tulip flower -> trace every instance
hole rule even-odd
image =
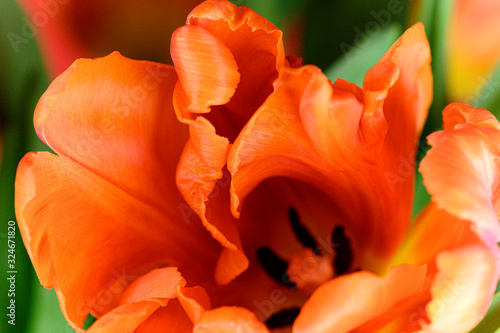
[[[61,0],[18,0],[28,19],[24,24],[23,31],[24,37],[36,37],[40,44],[43,56],[52,77],[57,76],[69,67],[76,59],[85,57],[92,58],[106,55],[117,50],[134,59],[145,59],[163,62],[171,63],[169,52],[169,39],[173,31],[185,22],[185,17],[193,7],[201,2],[201,0],[175,1],[149,0],[138,2],[134,0],[117,1],[111,0],[102,1],[94,0],[77,1]]]
[[[447,60],[447,92],[451,100],[458,101],[473,102],[490,79],[493,72],[500,61],[500,41],[498,37],[500,33],[500,2],[492,0],[454,0],[449,32],[449,46]]]
[[[432,97],[429,47],[421,24],[411,27],[366,75],[362,88],[341,79],[332,84],[316,66],[293,67],[280,53],[280,33],[261,17],[244,8],[237,8],[224,1],[208,1],[193,10],[186,25],[173,33],[173,66],[128,59],[117,53],[95,60],[78,60],[53,82],[36,107],[34,123],[39,137],[57,153],[28,153],[20,163],[16,180],[16,213],[24,242],[42,285],[56,290],[64,316],[79,333],[89,312],[98,319],[87,332],[263,332],[290,329],[294,332],[467,332],[485,315],[500,274],[498,246],[500,235],[496,206],[499,124],[486,110],[453,104],[444,111],[445,129],[429,137],[433,147],[420,167],[434,202],[411,224],[416,144]]]

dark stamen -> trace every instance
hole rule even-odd
[[[349,271],[349,269],[352,263],[353,255],[351,247],[350,240],[346,236],[344,232],[344,228],[340,226],[336,226],[332,234],[332,246],[336,252],[336,256],[333,263],[336,274],[340,275],[344,274]]]
[[[319,247],[315,240],[305,226],[303,225],[297,212],[294,208],[289,208],[289,219],[292,229],[300,242],[305,246],[313,250],[315,254],[319,255]]]
[[[296,287],[295,283],[291,282],[289,278],[287,273],[288,263],[284,260],[279,257],[275,252],[268,247],[262,247],[257,250],[256,254],[259,261],[261,265],[268,275],[272,278],[277,282],[285,286],[290,288],[295,289]]]
[[[270,329],[286,327],[292,325],[295,320],[299,314],[301,309],[297,308],[292,308],[290,309],[284,310],[273,315],[266,321],[266,324]]]

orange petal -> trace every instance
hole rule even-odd
[[[160,307],[151,315],[133,332],[138,333],[163,332],[167,328],[173,332],[186,333],[191,333],[193,330],[193,324],[183,308],[177,299],[173,299],[168,303],[166,307]]]
[[[179,189],[186,201],[202,219],[203,224],[215,239],[219,241],[225,248],[220,256],[215,275],[218,283],[227,283],[248,267],[248,261],[242,251],[240,237],[237,231],[235,219],[230,215],[229,200],[229,186],[230,176],[228,172],[223,173],[221,169],[225,166],[229,144],[227,139],[217,136],[213,127],[206,119],[200,117],[190,125],[191,137],[186,145],[182,156],[179,162],[176,179]]]
[[[348,332],[376,317],[390,310],[397,311],[398,302],[421,292],[424,287],[426,269],[425,265],[419,266],[402,265],[391,268],[386,277],[382,278],[365,271],[354,273],[336,278],[318,288],[304,305],[293,327],[293,333],[308,332],[320,333],[325,332]]]
[[[176,104],[180,106],[177,111],[183,121],[191,120],[194,115],[189,116],[189,112],[208,112],[211,105],[224,105],[222,109],[212,108],[211,114],[206,115],[222,135],[227,137],[232,141],[246,121],[272,91],[273,81],[277,78],[279,69],[284,66],[285,62],[281,31],[263,17],[246,7],[238,7],[227,1],[209,0],[199,5],[189,15],[186,26],[179,28],[172,38],[172,56],[182,84],[182,92],[176,94],[178,101],[185,95],[191,100],[190,104],[180,101]],[[225,128],[224,121],[218,118],[236,117],[230,126],[235,128]],[[218,113],[223,113],[226,117],[218,117]]]
[[[184,287],[186,283],[185,281],[175,267],[169,267],[167,268],[155,269],[136,279],[127,289],[122,296],[120,301],[120,305],[156,298],[167,300],[176,297],[178,291],[178,287]],[[167,304],[159,302],[164,306]]]
[[[172,267],[154,270],[135,280],[125,291],[118,307],[107,313],[96,321],[87,332],[133,332],[155,311],[161,306],[164,307],[169,303],[169,300],[175,298],[177,294],[177,290],[179,286],[184,286],[186,282],[181,276],[177,269]]]
[[[199,321],[201,316],[205,310],[209,310],[211,306],[209,297],[205,290],[201,286],[186,288],[188,287],[181,288],[179,285],[177,288],[177,295],[180,303],[192,322],[195,323]]]
[[[265,325],[256,318],[254,314],[246,309],[237,307],[223,307],[208,311],[204,313],[194,328],[193,333],[229,333],[238,332],[261,333],[269,333],[269,332]]]
[[[428,295],[416,300],[413,309],[403,314],[393,322],[391,328],[387,332],[411,331],[420,328],[424,332],[465,332],[470,330],[483,316],[492,298],[500,273],[500,252],[496,244],[485,245],[471,229],[471,223],[460,219],[438,208],[436,204],[431,203],[418,217],[410,230],[408,239],[392,264],[408,263],[415,265],[428,264],[428,277],[433,280]]]
[[[187,288],[183,287],[186,283],[175,267],[168,268],[156,269],[137,279],[127,288],[118,307],[107,313],[92,325],[88,332],[157,332],[167,327],[177,332],[193,332],[193,315],[198,320],[209,305],[208,296],[202,287]]]
[[[223,104],[227,103],[234,93],[240,79],[236,62],[230,50],[217,38],[204,28],[196,26],[188,25],[177,29],[172,36],[171,47],[171,53],[181,85],[179,89],[184,89],[183,97],[187,97],[190,103],[183,112],[205,113],[210,111],[210,106]]]
[[[35,128],[40,138],[58,153],[80,164],[136,197],[161,207],[176,196],[174,178],[177,162],[188,136],[188,127],[177,123],[171,100],[176,78],[175,70],[170,66],[148,62],[131,60],[123,57],[117,52],[106,57],[93,60],[78,60],[64,73],[53,82],[38,103],[35,113]]]
[[[210,0],[203,3],[194,9],[188,17],[187,25],[179,28],[173,36],[172,53],[179,80],[174,93],[174,102],[176,113],[181,121],[190,124],[190,140],[187,144],[179,164],[177,176],[177,183],[187,202],[201,217],[204,224],[214,237],[226,247],[221,254],[216,272],[217,281],[226,284],[248,266],[248,261],[241,249],[239,237],[233,219],[227,214],[211,214],[222,209],[219,203],[221,199],[212,200],[208,194],[220,190],[215,186],[220,181],[230,146],[239,133],[242,127],[273,90],[273,83],[278,76],[279,69],[286,65],[281,32],[263,17],[246,7],[238,7],[227,1]]]
[[[422,22],[411,27],[403,34],[377,63],[374,67],[367,72],[363,84],[363,88],[368,91],[381,91],[389,89],[383,105],[383,112],[389,126],[388,139],[398,152],[409,153],[415,150],[415,142],[419,137],[426,119],[429,107],[432,101],[432,79],[430,49]]]
[[[179,189],[188,204],[200,215],[205,211],[205,203],[213,190],[218,180],[224,177],[222,170],[226,163],[228,151],[230,146],[227,139],[217,136],[214,128],[206,119],[199,117],[196,121],[191,124],[190,129],[191,136],[185,147],[178,164],[178,168],[176,176],[176,182]]]
[[[446,129],[428,136],[429,143],[433,146],[421,163],[421,170],[426,188],[432,196],[432,200],[437,203],[439,207],[462,219],[472,221],[477,231],[482,238],[490,242],[498,243],[500,239],[500,224],[498,220],[499,205],[498,194],[499,189],[498,170],[498,160],[500,153],[496,143],[500,141],[500,124],[486,110],[453,103],[443,111]]]
[[[431,321],[430,325],[424,328],[424,332],[448,332],[453,333],[468,332],[479,323],[486,313],[493,297],[500,272],[500,258],[498,246],[495,250],[496,254],[492,253],[488,248],[482,245],[458,248],[452,251],[440,253],[436,259],[438,270],[435,280],[431,289],[432,299],[426,306],[426,311]]]
[[[175,201],[169,201],[170,209],[162,210],[141,201],[70,160],[61,158],[48,153],[27,154],[20,164],[16,181],[16,212],[23,238],[40,281],[47,288],[57,287],[60,291],[60,301],[69,321],[80,328],[89,311],[98,316],[115,307],[126,286],[138,276],[155,267],[174,264],[197,285],[207,279],[202,275],[213,269],[219,248],[199,223],[186,223],[178,208],[183,202],[179,195]]]
[[[273,90],[272,83],[278,76],[278,72],[285,63],[284,51],[282,41],[282,33],[266,19],[247,7],[238,7],[227,1],[209,0],[196,7],[190,14],[187,20],[188,24],[204,28],[221,41],[231,52],[238,66],[238,70],[241,75],[241,79],[235,94],[227,105],[227,109],[242,116],[247,120]]]
[[[87,331],[89,333],[112,333],[117,332],[132,333],[137,328],[160,307],[160,303],[154,300],[150,300],[148,301],[136,302],[123,305],[108,313],[93,324]],[[77,330],[77,332],[86,332],[82,330]]]

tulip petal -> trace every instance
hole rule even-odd
[[[415,142],[419,137],[426,119],[429,107],[432,101],[432,74],[430,64],[430,48],[425,33],[423,24],[419,23],[409,28],[366,75],[363,84],[364,89],[370,91],[382,91],[389,88],[387,96],[383,104],[383,112],[390,129],[386,138],[395,148],[398,153],[409,153],[415,150]]]
[[[234,307],[222,307],[207,311],[203,314],[194,328],[193,333],[204,333],[208,332],[215,333],[228,333],[237,332],[260,333],[269,333],[269,331],[264,324],[257,319],[253,313],[244,308]]]
[[[129,60],[116,52],[106,57],[93,60],[78,60],[65,72],[54,81],[38,103],[35,113],[35,127],[39,137],[57,153],[80,164],[136,197],[161,207],[167,203],[175,185],[173,177],[177,166],[177,162],[188,136],[187,126],[177,124],[171,101],[173,90],[177,78],[173,67],[149,62]]]
[[[430,326],[425,327],[424,332],[444,332],[457,333],[470,331],[483,318],[487,311],[494,294],[500,271],[500,257],[497,252],[495,256],[483,245],[465,247],[447,252],[440,253],[436,259],[438,270],[434,283],[431,289],[432,299],[426,306],[426,310],[431,322]]]
[[[432,202],[418,217],[410,230],[408,239],[392,264],[407,263],[415,265],[428,264],[428,276],[432,283],[430,287],[428,296],[416,300],[414,307],[392,323],[394,331],[413,331],[420,328],[422,332],[467,332],[480,321],[486,312],[493,296],[500,272],[500,250],[496,244],[485,244],[471,229],[472,223],[460,219],[439,208]]]
[[[16,185],[16,213],[33,263],[43,285],[57,288],[60,301],[69,321],[80,327],[89,311],[98,316],[115,306],[123,289],[122,285],[108,287],[108,283],[120,282],[113,274],[126,274],[125,286],[138,275],[159,265],[192,261],[182,244],[173,245],[171,234],[176,234],[188,244],[191,240],[196,244],[193,249],[208,246],[202,252],[211,252],[213,257],[205,263],[213,266],[218,249],[215,243],[205,237],[203,228],[187,219],[183,201],[176,188],[175,173],[178,158],[188,137],[187,127],[177,121],[170,102],[176,77],[172,67],[146,62],[132,61],[115,53],[107,57],[94,60],[80,60],[53,82],[38,104],[35,114],[35,126],[40,137],[61,156],[57,157],[49,154],[27,155],[20,165]],[[79,244],[83,234],[88,237],[86,245],[78,248],[70,244]],[[72,273],[64,269],[76,259],[77,264]],[[116,254],[112,250],[130,243],[125,250]],[[167,233],[150,233],[152,229],[162,230]],[[58,204],[61,197],[67,198],[64,205]],[[90,258],[107,258],[96,263]],[[80,281],[85,281],[86,289],[82,289]],[[98,266],[98,273],[92,274]]]
[[[499,185],[498,164],[500,153],[496,143],[500,140],[500,125],[496,119],[484,109],[476,108],[458,104],[451,104],[443,112],[446,130],[434,133],[428,137],[429,142],[433,147],[422,161],[420,169],[423,175],[426,188],[432,196],[432,200],[437,203],[439,207],[462,219],[472,221],[475,228],[479,235],[488,242],[498,243],[500,239],[500,224],[498,220],[498,214],[500,202],[498,198]]]
[[[177,208],[182,201],[179,195],[176,201],[171,201],[172,210],[162,211],[137,199],[74,162],[48,153],[33,153],[25,156],[19,165],[16,183],[16,211],[21,232],[29,254],[41,283],[48,288],[56,287],[59,291],[61,307],[67,314],[67,320],[80,327],[90,311],[98,317],[117,305],[124,290],[135,278],[156,267],[175,264],[197,286],[207,279],[198,274],[214,268],[219,248],[199,222],[186,224]]]
[[[216,272],[216,278],[219,283],[227,283],[248,267],[248,260],[241,249],[239,236],[232,217],[210,212],[221,212],[221,198],[214,199],[213,191],[228,191],[217,186],[223,181],[223,168],[226,162],[231,142],[235,140],[242,127],[273,90],[273,83],[278,76],[279,71],[286,63],[282,42],[282,32],[263,17],[246,7],[239,7],[227,1],[209,0],[196,7],[189,16],[186,25],[178,29],[174,34],[172,44],[172,54],[179,79],[174,94],[174,105],[179,121],[190,124],[190,139],[185,148],[178,166],[177,183],[179,188],[189,205],[201,218],[204,224],[214,237],[225,247],[220,256]]]
[[[209,309],[208,296],[202,287],[187,288],[183,287],[186,283],[175,267],[168,268],[156,269],[137,279],[128,287],[123,296],[118,307],[107,313],[92,325],[88,332],[155,332],[168,327],[176,332],[192,332],[193,324],[191,316],[195,316],[197,322],[206,308],[198,303],[199,299]]]
[[[238,114],[247,119],[264,101],[268,94],[272,92],[272,83],[278,76],[279,69],[285,65],[285,58],[281,31],[263,17],[247,7],[237,7],[228,1],[208,0],[196,7],[190,14],[187,20],[188,24],[203,27],[220,40],[231,51],[238,66],[238,70],[241,75],[241,79],[236,92],[226,107],[230,111]]]
[[[319,333],[328,332],[348,332],[376,317],[399,306],[404,299],[421,293],[424,288],[426,265],[418,266],[402,265],[391,268],[386,277],[382,278],[365,271],[350,274],[334,279],[317,289],[303,307],[293,326],[293,333],[308,332],[315,332]]]
[[[182,113],[208,113],[211,105],[219,105],[227,103],[236,90],[240,77],[237,64],[230,50],[223,43],[204,28],[191,25],[187,25],[177,29],[172,36],[171,46],[171,53],[181,85],[178,89],[183,89],[183,95],[191,102]]]
[[[215,135],[213,127],[206,119],[199,117],[190,127],[191,137],[185,147],[184,152],[180,160],[176,178],[179,189],[187,202],[201,218],[203,224],[215,239],[221,243],[225,248],[220,254],[215,274],[216,279],[219,283],[226,284],[248,267],[248,260],[243,252],[234,217],[230,214],[229,197],[229,172],[221,172],[226,162],[227,151],[229,144],[226,139]],[[208,137],[214,141],[207,141]]]
[[[136,328],[137,328],[160,307],[159,302],[151,300],[147,301],[130,303],[119,307],[108,313],[100,319],[95,322],[87,331],[89,333],[108,333],[119,332],[130,333],[135,332]],[[82,330],[78,330],[78,332],[86,332]]]
[[[278,76],[278,70],[286,64],[282,42],[282,33],[263,17],[246,7],[238,7],[227,1],[209,0],[199,5],[191,12],[187,20],[187,25],[180,28],[174,33],[172,43],[172,55],[181,84],[175,96],[178,116],[184,122],[194,121],[196,113],[210,113],[205,115],[217,129],[217,133],[233,141],[246,121],[272,91],[272,83]],[[231,123],[226,122],[227,117],[231,119]],[[187,98],[188,102],[182,100]]]
[[[186,282],[181,276],[176,268],[165,268],[154,270],[135,280],[125,291],[118,307],[107,313],[96,321],[87,332],[132,332],[154,312],[161,306],[166,307],[169,301],[177,296],[177,290],[179,286],[184,286]]]

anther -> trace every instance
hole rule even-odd
[[[257,250],[256,255],[261,265],[268,275],[272,278],[277,282],[283,285],[292,289],[295,289],[296,287],[295,283],[291,282],[288,276],[287,270],[288,266],[288,262],[279,257],[273,250],[268,247],[262,247]]]
[[[336,253],[335,260],[334,258],[333,265],[337,276],[338,275],[342,275],[348,272],[350,268],[352,263],[353,255],[351,246],[350,241],[346,236],[344,232],[344,228],[340,226],[336,226],[332,234],[332,246]]]
[[[317,256],[319,253],[319,247],[314,238],[307,229],[302,223],[298,214],[296,210],[292,207],[293,208],[289,208],[288,214],[291,227],[298,239],[304,246],[309,248],[313,250]]]
[[[277,313],[271,316],[266,322],[266,324],[270,329],[288,327],[286,326],[291,326],[300,313],[300,309],[298,308],[292,308],[290,309],[284,310]]]

